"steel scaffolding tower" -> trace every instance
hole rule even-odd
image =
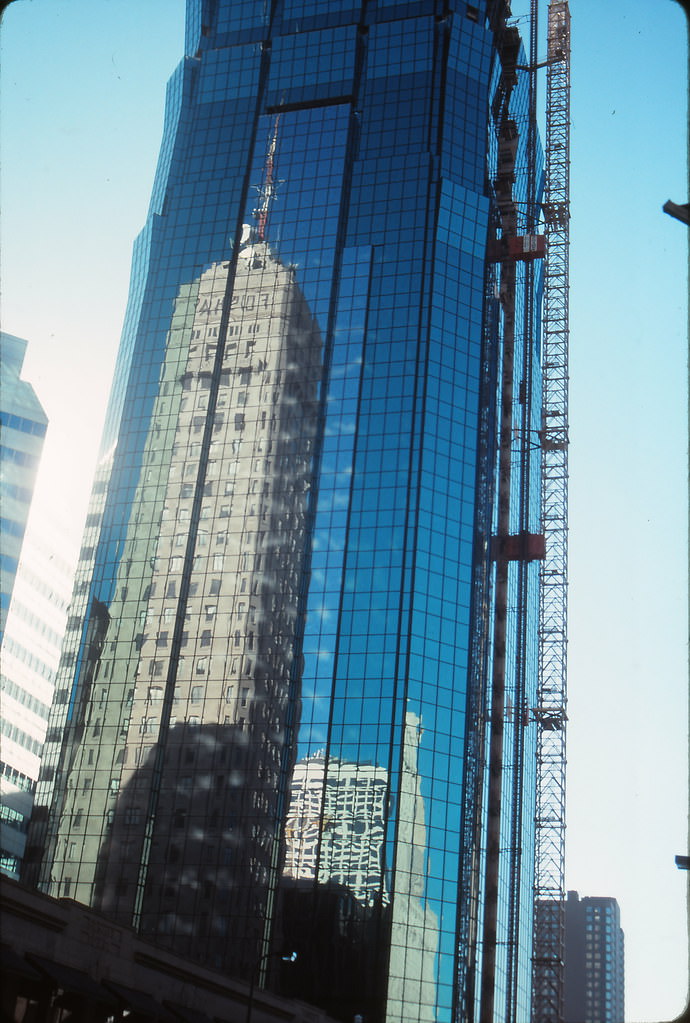
[[[567,607],[568,394],[568,287],[570,78],[570,14],[567,0],[551,0],[548,7],[546,113],[546,171],[543,209],[546,239],[543,332],[543,354],[542,483],[541,492],[545,556],[541,568],[540,652],[538,704],[535,712],[538,723],[536,830],[535,933],[533,964],[533,1023],[560,1023],[563,1019],[565,782]]]

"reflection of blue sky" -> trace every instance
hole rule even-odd
[[[301,715],[297,755],[299,759],[322,749],[327,742],[342,575],[356,424],[356,406],[362,363],[362,333],[369,264],[368,254],[358,250],[344,253],[341,275],[342,312],[331,315],[333,276],[336,259],[336,233],[342,186],[349,111],[339,106],[281,114],[275,168],[281,186],[269,214],[267,233],[283,262],[297,266],[297,278],[325,344],[324,361],[330,362],[325,394],[322,450],[320,454],[319,489],[312,534],[312,559],[303,644],[304,665],[301,682]],[[251,181],[262,181],[264,152],[256,151]],[[273,129],[274,117],[264,117],[257,137],[269,140]],[[320,146],[313,146],[314,133],[320,135]],[[336,342],[328,337],[329,324]]]
[[[325,336],[331,295],[331,286],[335,256],[335,240],[342,182],[349,112],[344,106],[286,112],[280,116],[276,156],[276,174],[281,183],[269,213],[267,236],[276,244],[281,261],[299,267],[298,279],[306,299]],[[265,151],[259,146],[256,151],[251,179],[255,184],[262,180]],[[261,119],[257,138],[264,138],[266,148],[273,130],[275,118],[267,115]],[[320,136],[320,146],[307,146],[307,137]],[[248,222],[256,196],[252,194],[249,198]],[[317,219],[320,227],[315,229]]]
[[[298,266],[298,281],[323,337],[326,378],[310,578],[304,629],[298,760],[327,747],[331,756],[352,762],[375,764],[388,772],[391,788],[386,844],[386,864],[395,863],[395,821],[400,810],[401,748],[405,710],[421,718],[422,732],[416,754],[419,793],[424,803],[425,840],[418,836],[419,889],[438,922],[439,1016],[453,978],[466,686],[475,473],[476,399],[468,385],[478,378],[478,342],[481,319],[481,291],[446,294],[439,278],[434,317],[426,339],[429,363],[422,368],[417,347],[417,311],[405,306],[407,296],[418,292],[419,263],[394,243],[342,252],[337,305],[332,280],[337,263],[336,232],[343,177],[347,116],[338,106],[282,114],[275,171],[283,183],[269,217],[268,238],[279,240],[279,257]],[[448,252],[447,278],[460,280],[471,269],[481,279],[482,261],[473,218],[455,210],[455,226],[463,238],[462,268]],[[414,161],[404,171],[405,187],[413,188],[419,172]],[[257,152],[253,180],[260,181],[263,154]],[[269,139],[273,121],[265,117],[262,130]],[[417,390],[423,375],[426,388],[423,402]],[[320,132],[321,146],[305,145]],[[421,499],[417,508],[413,489],[418,483]]]

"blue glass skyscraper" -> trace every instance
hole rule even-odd
[[[47,427],[48,420],[31,384],[20,378],[27,345],[25,340],[3,332],[0,335],[0,421],[2,428],[2,443],[0,449],[1,491],[3,507],[0,532],[2,551],[0,563],[0,640],[3,633],[10,602],[32,497],[34,484]]]
[[[26,340],[0,331],[0,642],[2,669],[2,758],[0,765],[0,872],[17,876],[31,804],[31,792],[35,783],[47,705],[51,695],[50,670],[45,655],[51,640],[45,619],[41,623],[46,641],[27,642],[32,622],[38,620],[44,608],[34,606],[29,609],[21,603],[22,575],[17,576],[22,553],[26,554],[24,539],[38,467],[48,424],[47,416],[32,386],[21,374],[27,347]],[[10,605],[13,609],[7,630]]]
[[[136,243],[130,296],[37,801],[27,873],[50,892],[86,902],[182,954],[320,1005],[338,1019],[442,1021],[475,1017],[523,1020],[529,1016],[534,840],[536,633],[538,603],[539,243],[533,224],[540,165],[524,55],[507,4],[392,0],[189,0],[185,57],[169,83],[164,137],[147,224]]]

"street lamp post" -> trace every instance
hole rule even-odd
[[[261,956],[255,963],[251,973],[249,994],[245,1019],[245,1023],[251,1023],[254,1003],[254,995],[256,983],[256,976],[264,962],[268,961],[274,954],[269,952]],[[281,962],[295,962],[297,958],[297,952],[294,951],[280,957]]]

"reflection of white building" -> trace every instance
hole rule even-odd
[[[321,364],[321,338],[294,275],[262,242],[242,250],[229,296],[227,263],[215,264],[178,294],[127,530],[108,595],[92,602],[72,724],[62,758],[67,782],[53,811],[57,824],[50,891],[100,906],[125,922],[136,914],[144,933],[196,934],[200,942],[189,952],[203,953],[203,929],[217,938],[229,916],[243,914],[259,928],[272,856],[283,748],[306,539],[306,520]],[[217,352],[224,309],[230,311],[222,359]]]
[[[295,880],[307,880],[317,877],[320,883],[333,883],[347,888],[352,896],[364,905],[388,901],[382,876],[382,858],[388,774],[385,769],[371,765],[335,760],[327,761],[322,754],[296,763],[293,774],[290,805],[286,826],[285,876]]]
[[[418,763],[419,746],[423,735],[420,718],[409,710],[405,717],[404,739],[398,798],[398,816],[394,861],[383,875],[383,864],[389,778],[386,768],[317,755],[298,762],[294,768],[286,830],[285,877],[295,881],[317,880],[320,885],[335,885],[346,889],[363,906],[384,905],[390,921],[390,952],[385,1023],[434,1023],[437,998],[438,917],[427,901],[427,829]]]
[[[2,670],[2,752],[0,764],[0,871],[17,878],[24,851],[35,786],[38,776],[66,622],[73,567],[62,555],[64,538],[57,528],[49,537],[44,528],[41,536],[29,526],[18,569],[0,651]]]

